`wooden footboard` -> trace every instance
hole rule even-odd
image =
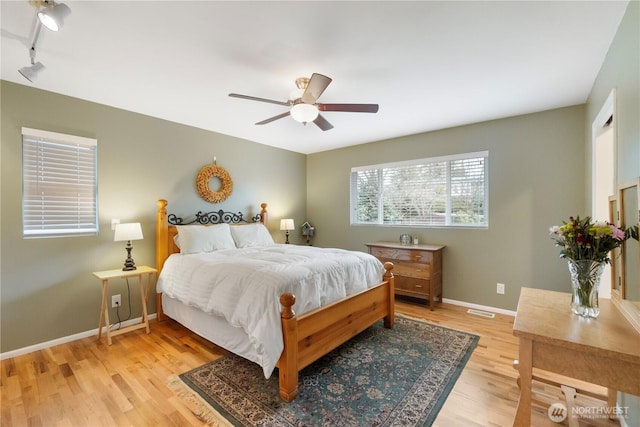
[[[280,301],[283,307],[281,317],[284,342],[284,349],[278,363],[280,396],[286,401],[292,401],[296,397],[298,390],[298,373],[302,369],[361,332],[379,320],[384,318],[384,327],[394,328],[394,292],[393,263],[385,263],[385,272],[382,284],[297,317],[292,308],[295,303],[295,296],[289,293],[281,296]]]

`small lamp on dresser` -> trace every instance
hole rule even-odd
[[[126,271],[135,270],[136,268],[135,263],[131,256],[132,248],[131,240],[142,240],[143,236],[140,223],[122,223],[116,225],[114,237],[114,241],[127,241],[125,248],[127,251],[127,257],[122,270]]]
[[[285,244],[289,244],[289,231],[295,229],[294,220],[292,219],[281,219],[280,226],[280,230],[285,230],[286,232],[286,239]]]

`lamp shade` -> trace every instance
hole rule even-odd
[[[313,105],[304,103],[299,103],[292,106],[290,113],[293,118],[297,121],[301,123],[306,123],[311,122],[317,118],[319,113],[317,107]]]
[[[295,228],[293,219],[281,219],[280,226],[280,230],[285,230],[289,231],[290,230],[294,230]]]
[[[64,23],[64,19],[71,13],[71,9],[63,3],[54,3],[50,6],[46,6],[37,13],[37,15],[41,23],[47,28],[52,31],[58,31],[62,27]]]
[[[119,241],[142,240],[143,236],[140,223],[121,223],[116,225],[114,237],[114,241]]]

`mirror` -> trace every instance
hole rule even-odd
[[[623,313],[640,333],[640,243],[635,238],[628,238],[622,246],[620,256],[616,257],[619,261],[616,266],[619,284],[615,284],[612,290],[612,297]],[[640,220],[640,177],[619,186],[617,208],[619,216],[617,224],[627,227],[638,227]]]

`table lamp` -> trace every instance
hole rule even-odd
[[[136,268],[134,261],[131,256],[132,248],[131,240],[142,240],[143,236],[140,223],[122,223],[116,225],[114,237],[114,241],[128,241],[125,247],[127,251],[127,257],[122,270],[126,271],[135,270]]]
[[[294,223],[294,219],[281,219],[280,228],[280,230],[286,230],[286,239],[285,244],[289,244],[289,231],[295,229]]]

